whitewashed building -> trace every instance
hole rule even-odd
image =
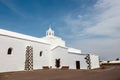
[[[22,34],[14,32],[1,29],[0,30],[0,72],[5,72],[16,71],[27,70],[42,69],[46,67],[50,68],[51,69],[60,69],[65,67],[71,69],[90,69],[99,68],[99,56],[95,55],[87,54],[81,54],[81,50],[76,49],[72,48],[66,47],[65,42],[61,38],[57,37],[54,35],[54,32],[50,27],[47,32],[46,30],[46,36],[42,38],[38,38]]]

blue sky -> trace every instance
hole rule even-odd
[[[120,8],[120,0],[114,0],[114,2],[111,0],[0,0],[0,28],[25,34],[37,37],[41,37],[45,36],[45,32],[49,27],[50,23],[55,31],[56,35],[61,37],[66,41],[67,45],[71,47],[72,46],[76,48],[81,49],[83,53],[90,53],[100,55],[101,59],[108,60],[114,60],[119,57],[120,58]]]

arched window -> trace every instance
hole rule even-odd
[[[7,54],[10,55],[12,54],[12,50],[14,50],[12,48],[8,48],[8,50]]]
[[[40,56],[42,56],[43,51],[40,51]]]

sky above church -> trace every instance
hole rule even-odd
[[[37,37],[41,37],[45,36],[45,32],[49,27],[49,25],[52,25],[52,29],[55,31],[55,35],[61,37],[66,41],[67,45],[68,46],[73,47],[79,49],[81,49],[83,53],[90,53],[94,54],[99,55],[101,59],[108,60],[115,60],[116,58],[120,58],[120,0],[0,0],[0,28],[20,33]]]

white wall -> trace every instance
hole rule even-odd
[[[50,45],[42,43],[35,42],[23,40],[9,37],[7,36],[1,36],[0,34],[0,72],[3,72],[16,71],[24,70],[25,65],[25,61],[26,47],[28,46],[32,46],[33,48],[33,59],[34,57],[33,61],[34,59],[33,64],[33,68],[36,69],[42,69],[42,66],[47,65],[49,66],[49,49]],[[7,54],[8,48],[11,47],[13,48],[12,54],[10,55]],[[40,58],[40,51],[43,51],[43,54]]]
[[[21,41],[16,39],[2,36],[0,36],[0,72],[13,71],[24,70],[24,66],[25,56],[26,47],[24,46],[24,42]],[[9,47],[12,47],[13,49],[13,50],[11,55],[8,55],[7,52]]]
[[[72,61],[70,62],[75,64],[71,64],[70,68],[72,69],[76,69],[76,61],[80,61],[80,69],[87,69],[88,64],[87,64],[85,59],[86,55],[78,54],[73,53],[69,53],[70,57],[69,59]]]
[[[43,66],[49,66],[50,64],[50,48],[49,47],[51,46],[43,44],[38,43],[40,44],[36,43],[34,43],[32,44],[33,48],[33,59],[34,63],[33,61],[34,65],[33,63],[34,69],[42,69]],[[40,56],[40,51],[42,51],[42,56]]]
[[[100,67],[99,58],[99,56],[95,55],[91,55],[90,53],[90,59],[91,65],[91,69],[98,68]]]
[[[60,57],[61,67],[64,66],[69,66],[71,70],[72,69],[76,69],[76,61],[80,61],[80,69],[87,69],[88,64],[86,64],[86,60],[84,58],[87,56],[85,55],[79,54],[75,54],[70,52],[69,54],[68,49],[69,48],[61,47],[59,46],[54,49],[51,52],[50,49],[51,46],[49,45],[44,43],[36,42],[25,40],[14,38],[13,38],[6,36],[1,36],[0,34],[0,72],[17,71],[24,70],[25,65],[25,61],[26,47],[28,46],[32,46],[33,48],[33,68],[36,69],[42,69],[43,66],[53,66],[53,68],[57,68],[55,66],[55,59],[59,59]],[[99,57],[94,55],[90,55],[92,69],[94,68],[98,68],[99,66]],[[12,47],[13,49],[12,54],[10,55],[7,54],[8,48],[9,48]],[[40,51],[43,51],[42,56],[40,56]]]
[[[86,55],[82,55],[78,54],[68,53],[68,48],[59,47],[55,48],[54,50],[52,50],[51,54],[52,58],[51,61],[52,59],[52,64],[53,68],[57,68],[55,66],[55,59],[59,59],[60,57],[60,63],[61,67],[60,68],[63,66],[69,66],[70,69],[76,69],[76,61],[80,61],[80,69],[87,69],[87,67],[88,63],[87,65],[85,60],[86,59],[84,59]]]
[[[50,37],[44,37],[43,40],[47,40],[45,41],[49,42],[50,45],[51,43],[51,49],[57,46],[61,46],[65,47],[65,40],[64,42],[61,38],[54,36]]]
[[[67,49],[66,48],[56,47],[55,49],[51,51],[51,62],[52,68],[56,68],[55,65],[55,59],[59,59],[60,57],[60,65],[63,66],[61,65],[67,66],[66,62],[67,61],[67,54],[66,56],[67,53]],[[64,60],[66,59],[66,61]]]

